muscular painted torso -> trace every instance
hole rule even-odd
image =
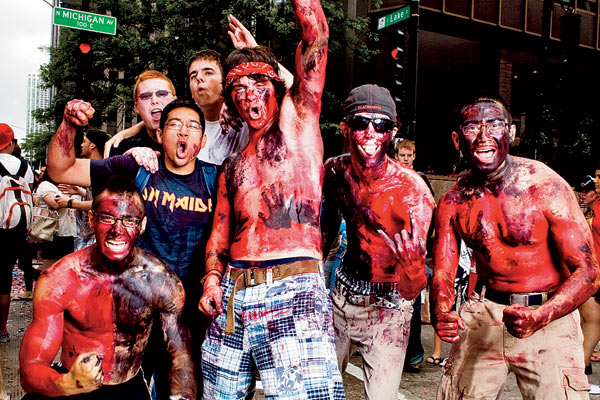
[[[592,255],[588,236],[579,234],[580,213],[571,188],[558,175],[543,164],[532,160],[508,156],[506,164],[499,173],[500,177],[484,184],[478,177],[468,174],[460,178],[457,183],[440,201],[438,211],[439,220],[449,220],[452,228],[474,252],[479,281],[498,291],[513,293],[556,291],[569,276],[576,265],[569,265],[570,256],[589,260]],[[441,240],[435,251],[437,260],[452,259],[454,251],[447,246],[448,242]],[[574,292],[561,294],[571,301],[579,295]],[[448,302],[454,298],[452,294],[446,293]]]
[[[412,210],[417,223],[417,233],[424,240],[430,224],[433,207],[433,197],[422,179],[413,171],[402,167],[394,160],[388,159],[386,173],[377,179],[371,180],[362,178],[353,172],[349,154],[328,160],[325,167],[326,173],[324,188],[326,203],[332,200],[336,201],[342,215],[345,219],[348,241],[348,247],[343,263],[343,268],[348,275],[360,280],[374,282],[400,282],[400,277],[395,271],[397,267],[397,259],[378,230],[383,230],[390,238],[403,229],[410,230],[408,210]],[[323,217],[327,224],[339,224],[339,218],[331,222],[326,213],[335,213],[326,206]],[[326,227],[324,221],[324,228],[337,233],[337,226]]]
[[[284,134],[279,127],[272,127],[270,131],[252,141],[243,152],[228,159],[225,164],[224,181],[227,186],[229,203],[234,211],[236,225],[232,233],[231,250],[231,258],[239,260],[265,260],[298,256],[321,258],[319,220],[322,174],[322,142],[319,133],[318,121],[314,118],[301,118],[294,110],[290,99],[287,95],[282,102],[279,125],[285,130],[290,130],[290,134]]]
[[[32,338],[44,331],[45,340],[56,342],[50,349],[43,344],[32,343],[24,349],[27,359],[42,360],[49,357],[62,338],[61,363],[70,370],[78,355],[93,352],[103,355],[102,366],[105,386],[126,382],[138,373],[153,322],[153,318],[168,307],[170,311],[181,310],[184,302],[183,288],[168,268],[152,255],[136,248],[128,268],[119,274],[103,273],[91,265],[93,246],[66,257],[42,274],[38,287],[41,292],[35,295],[43,297],[44,301],[39,303],[29,333]],[[39,379],[55,374],[49,367],[52,358],[38,364],[29,364],[27,375]]]

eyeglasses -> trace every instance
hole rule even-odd
[[[158,90],[154,92],[145,92],[138,94],[138,98],[144,101],[150,100],[152,98],[153,94],[158,98],[164,98],[168,96],[171,92],[167,90]]]
[[[174,119],[168,121],[165,125],[168,129],[173,130],[179,132],[183,127],[185,125],[189,131],[194,132],[199,132],[203,129],[200,123],[195,121],[190,121],[184,124],[182,121]]]
[[[491,121],[475,123],[471,123],[461,128],[463,133],[466,135],[475,135],[480,133],[483,126],[484,126],[488,132],[494,133],[498,133],[502,132],[505,128],[508,122],[501,120],[493,120]]]
[[[138,226],[143,219],[129,216],[118,218],[108,214],[101,214],[94,212],[92,213],[97,216],[99,222],[109,225],[115,225],[117,221],[121,221],[122,225],[129,228],[134,228]]]
[[[383,133],[391,131],[395,127],[395,123],[393,120],[384,118],[370,118],[362,116],[356,115],[352,115],[347,118],[347,123],[350,128],[355,131],[360,130],[366,130],[371,122],[375,131],[379,133]]]

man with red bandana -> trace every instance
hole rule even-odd
[[[171,400],[195,398],[196,387],[187,331],[180,323],[185,297],[182,284],[173,272],[156,257],[136,246],[136,241],[145,228],[144,201],[129,178],[118,177],[109,182],[105,190],[95,197],[89,219],[97,239],[96,243],[63,258],[43,273],[38,281],[33,301],[34,311],[33,318],[24,335],[20,352],[20,370],[22,387],[28,392],[27,399],[42,399],[57,398],[133,400],[149,399],[148,389],[143,379],[140,367],[152,326],[156,323],[161,325],[167,348],[173,360],[170,375]],[[61,345],[61,366],[50,366]]]
[[[249,127],[249,144],[244,150],[226,158],[218,179],[217,205],[211,235],[207,247],[206,274],[203,280],[204,291],[198,307],[212,319],[202,349],[202,364],[205,400],[243,398],[254,388],[253,364],[258,368],[266,398],[293,399],[344,399],[345,395],[335,356],[331,308],[318,262],[322,259],[319,222],[321,195],[323,146],[319,128],[319,120],[327,57],[328,27],[320,2],[316,0],[292,0],[301,39],[296,52],[294,85],[287,91],[277,74],[277,60],[270,49],[261,46],[236,50],[229,55],[223,65],[226,72],[224,98],[230,112],[238,114]]]
[[[440,200],[436,214],[432,297],[435,329],[443,340],[454,343],[438,390],[438,399],[495,399],[502,388],[509,372],[514,372],[524,399],[558,399],[587,398],[589,385],[584,372],[582,337],[577,308],[595,292],[599,285],[597,261],[590,231],[571,188],[562,178],[541,162],[508,155],[516,131],[507,105],[498,97],[477,97],[457,109],[458,129],[451,134],[455,145],[470,162],[470,168]],[[461,238],[472,250],[476,261],[478,278],[474,293],[457,314],[451,310],[454,299],[454,284],[459,254],[458,248]]]
[[[426,285],[425,259],[426,255],[425,242],[432,216],[434,200],[427,186],[417,173],[387,156],[386,152],[395,133],[396,106],[388,90],[376,85],[363,85],[352,90],[344,105],[345,117],[340,127],[349,144],[350,155],[342,155],[328,160],[325,165],[324,200],[321,222],[323,234],[323,249],[326,254],[336,236],[342,216],[346,222],[348,245],[341,267],[336,270],[335,288],[332,294],[338,364],[341,370],[346,369],[352,346],[356,347],[364,359],[365,399],[387,400],[396,399],[401,378],[408,341],[414,299]]]

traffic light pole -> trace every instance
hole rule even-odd
[[[407,123],[407,137],[413,140],[416,140],[416,111],[417,89],[418,64],[419,28],[419,0],[410,0],[410,18],[408,22],[409,32],[408,60],[408,65],[406,77],[406,86],[407,114],[408,121],[404,121]]]
[[[84,30],[80,30],[79,45],[79,51],[77,51],[78,58],[77,65],[76,98],[88,101],[90,100],[90,84],[88,75],[91,67],[91,54],[89,54],[89,36],[88,32]],[[89,11],[89,6],[90,0],[82,0],[81,11]]]

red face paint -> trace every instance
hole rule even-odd
[[[375,128],[372,121],[364,130],[354,130],[348,127],[350,131],[349,138],[350,150],[353,160],[358,162],[362,167],[369,168],[380,166],[383,164],[387,150],[391,141],[392,131],[384,132],[378,132]],[[388,117],[382,114],[368,113],[359,113],[355,116],[373,119],[388,119]]]
[[[132,196],[126,197],[122,195],[117,195],[106,191],[102,196],[99,206],[94,211],[95,215],[92,219],[92,226],[95,232],[98,247],[103,256],[112,261],[122,262],[131,253],[136,244],[138,237],[141,232],[141,222],[135,227],[126,227],[121,219],[117,221],[112,225],[100,221],[105,216],[119,218],[136,218],[140,220],[143,218],[143,213],[139,204],[139,199]]]
[[[274,119],[278,111],[278,106],[275,94],[275,89],[270,79],[258,81],[247,76],[243,76],[231,84],[233,85],[232,98],[237,110],[243,120],[253,129],[258,130],[267,127]]]
[[[462,114],[463,120],[459,134],[460,148],[464,155],[469,158],[474,168],[485,174],[489,174],[497,170],[504,162],[508,154],[509,148],[512,141],[510,134],[510,127],[503,109],[499,104],[491,102],[479,102],[464,109]],[[493,121],[501,122],[506,126],[498,130],[491,128]],[[479,127],[479,133],[470,133],[469,128]]]

